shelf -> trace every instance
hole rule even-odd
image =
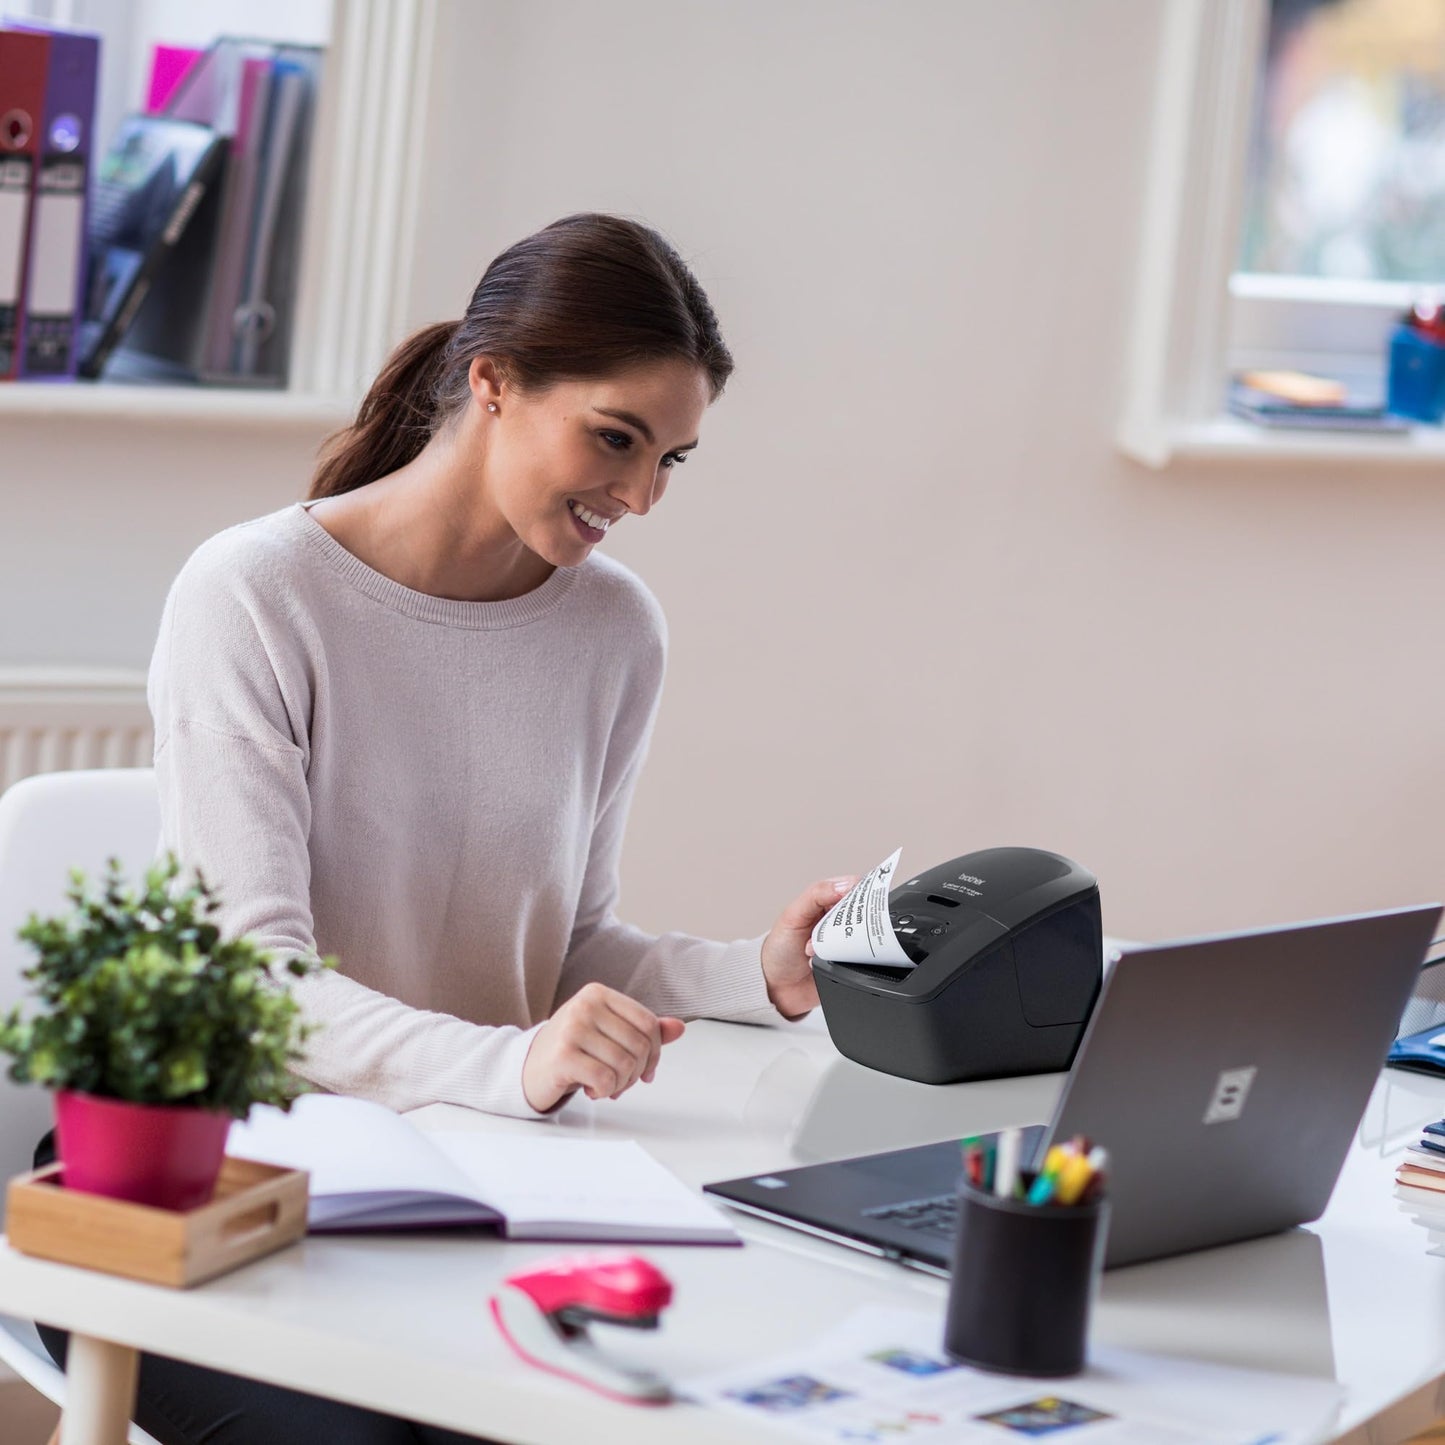
[[[1367,462],[1378,466],[1431,465],[1445,468],[1445,428],[1419,425],[1404,433],[1386,434],[1364,432],[1263,428],[1238,418],[1223,416],[1209,420],[1176,426],[1169,438],[1169,460],[1208,460],[1237,459],[1261,461]]]
[[[277,391],[89,383],[17,383],[0,383],[0,421],[15,417],[86,419],[182,424],[335,427],[348,422],[355,413],[355,399],[334,395]]]

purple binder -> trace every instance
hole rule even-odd
[[[88,176],[93,146],[100,40],[94,34],[16,23],[7,28],[46,34],[50,40],[50,60],[44,105],[39,168],[36,185],[19,362],[19,376],[32,380],[69,380],[76,372],[78,327],[84,308]]]

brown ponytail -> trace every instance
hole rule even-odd
[[[732,372],[733,362],[705,292],[675,250],[656,232],[636,222],[609,215],[583,214],[564,218],[512,246],[493,261],[477,285],[461,322],[431,324],[399,345],[373,383],[353,424],[327,439],[308,497],[312,499],[340,494],[392,473],[415,458],[435,433],[469,403],[471,361],[480,354],[491,357],[509,384],[520,390],[541,390],[556,381],[601,376],[651,361],[676,358],[692,362],[706,374],[715,400]]]
[[[433,433],[433,392],[436,375],[458,323],[433,323],[414,334],[394,350],[362,402],[354,424],[328,438],[308,495],[312,499],[337,495],[401,468],[419,454]]]

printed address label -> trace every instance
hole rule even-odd
[[[901,853],[901,846],[858,882],[816,925],[811,937],[816,955],[833,962],[875,964],[912,968],[914,963],[903,950],[893,927],[888,908],[889,893]]]

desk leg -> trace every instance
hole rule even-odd
[[[66,1393],[59,1434],[60,1445],[126,1445],[129,1422],[134,1406],[139,1358],[136,1349],[73,1333],[67,1350]]]

